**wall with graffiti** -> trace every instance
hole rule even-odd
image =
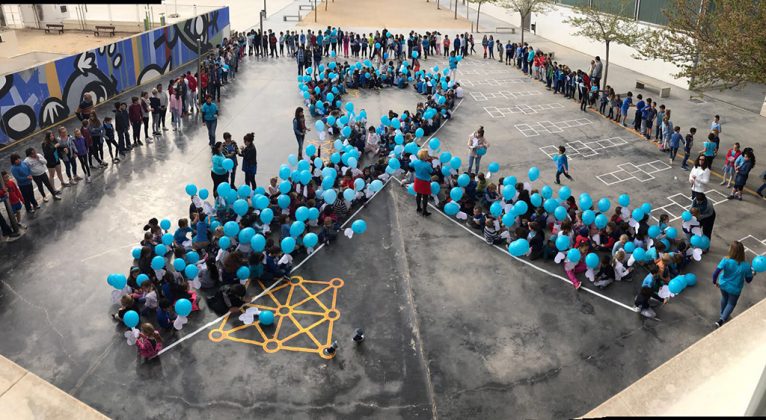
[[[100,103],[128,89],[151,81],[197,58],[197,39],[201,37],[203,54],[228,36],[230,22],[229,7],[220,9],[168,26],[133,36],[102,47],[64,58],[16,73],[0,76],[0,144],[6,144],[23,138],[39,130],[59,123],[74,113],[85,93],[89,93]]]

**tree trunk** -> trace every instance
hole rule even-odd
[[[609,60],[610,42],[606,40],[606,50],[604,66],[603,75],[603,86],[606,87],[607,83],[608,70],[609,64]]]
[[[476,32],[479,33],[480,33],[479,26],[480,10],[483,3],[484,2],[479,2],[478,5],[477,13],[476,26]]]
[[[523,46],[524,42],[524,26],[525,28],[524,22],[525,18],[524,14],[520,11],[519,11],[521,19],[520,27],[521,33],[521,43]]]

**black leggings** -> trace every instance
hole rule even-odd
[[[213,181],[213,189],[214,197],[218,198],[217,188],[219,184],[223,183],[228,181],[228,172],[223,174],[219,175],[211,171],[211,177]]]
[[[78,159],[80,163],[83,168],[86,177],[90,177],[91,173],[90,171],[90,167],[88,163],[88,159],[90,155],[77,155]],[[90,150],[89,153],[91,153]]]
[[[424,194],[417,194],[416,197],[417,209],[421,209],[425,212],[427,212],[428,206],[428,196]]]
[[[257,188],[256,182],[255,179],[255,175],[254,173],[244,172],[245,174],[245,184],[249,186],[253,189]]]
[[[140,134],[142,121],[137,121],[139,122],[131,122],[132,131],[133,143],[135,145],[137,145],[140,140]]]
[[[51,194],[55,195],[56,193],[51,184],[49,178],[47,174],[43,173],[42,175],[34,176],[33,175],[33,179],[37,186],[42,196],[45,198],[46,194],[43,187],[46,187]]]
[[[145,118],[144,116],[142,122],[143,120],[145,138],[149,139],[148,129],[149,125],[149,118],[147,115]]]

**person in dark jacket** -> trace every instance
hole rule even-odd
[[[135,96],[131,98],[131,104],[128,108],[128,112],[129,120],[131,125],[133,136],[133,146],[142,146],[143,142],[140,140],[141,132],[141,126],[143,122],[143,113],[141,104],[139,102],[139,98]]]
[[[117,134],[118,149],[123,156],[126,151],[132,150],[132,147],[128,133],[130,126],[130,118],[127,109],[127,103],[123,102],[115,102],[114,117],[115,127]]]
[[[240,153],[242,157],[242,170],[245,174],[245,184],[249,186],[254,190],[257,186],[255,176],[257,172],[257,151],[254,142],[254,133],[249,133],[244,136],[244,142],[245,146]]]
[[[298,160],[302,159],[303,145],[306,133],[311,130],[306,127],[304,113],[302,106],[295,109],[295,116],[293,122],[293,129],[298,145]]]

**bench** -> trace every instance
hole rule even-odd
[[[514,27],[507,26],[503,26],[501,27],[496,27],[496,33],[506,33],[515,34],[516,32],[516,28]]]
[[[665,98],[669,97],[670,93],[670,86],[664,85],[660,85],[642,80],[637,80],[635,85],[636,89],[641,89],[650,90],[647,88],[651,88],[651,90],[655,90],[659,92],[661,98]]]
[[[56,31],[60,34],[64,34],[64,25],[62,24],[46,24],[45,34],[46,33],[52,33],[52,31]]]
[[[300,5],[299,6],[299,11],[308,10],[312,11],[313,9],[314,11],[314,5],[312,4],[302,4]]]
[[[94,35],[94,36],[98,36],[104,33],[106,33],[113,37],[115,36],[115,26],[107,25],[105,26],[95,26]]]
[[[285,22],[290,20],[295,21],[301,21],[301,16],[299,15],[284,15],[283,17],[283,21],[285,21]]]

